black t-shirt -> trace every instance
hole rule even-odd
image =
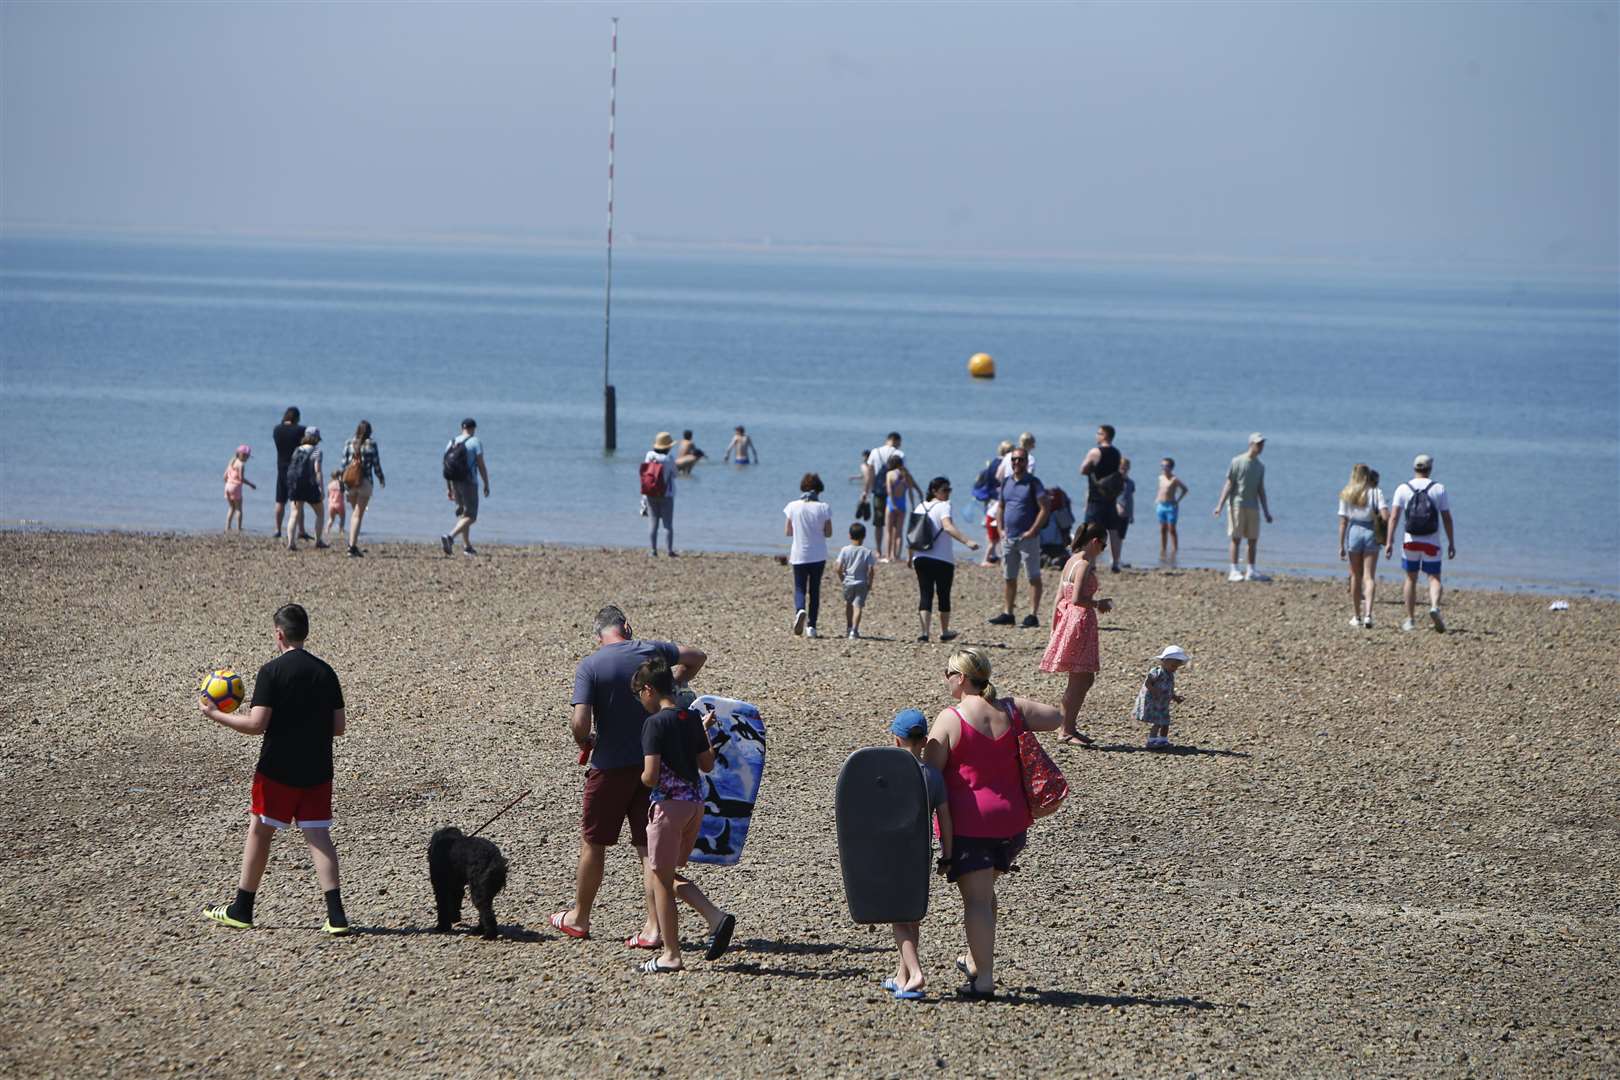
[[[302,441],[306,429],[302,424],[277,424],[273,431],[273,438],[276,448],[279,471],[284,473],[293,452]]]
[[[334,710],[345,707],[339,680],[330,665],[299,647],[285,652],[260,668],[254,683],[250,706],[266,706],[272,710],[256,770],[271,780],[295,787],[312,787],[333,779],[332,745]]]
[[[642,731],[642,745],[644,755],[660,754],[663,767],[696,790],[700,782],[699,756],[709,749],[709,743],[701,718],[690,709],[664,709],[648,717]],[[682,797],[679,793],[665,792],[671,797]],[[661,776],[660,787],[665,783]]]
[[[1113,503],[1124,486],[1119,478],[1110,479],[1118,473],[1122,456],[1120,451],[1112,446],[1099,447],[1099,457],[1089,476],[1088,503]]]

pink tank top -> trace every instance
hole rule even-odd
[[[973,728],[954,706],[960,721],[961,734],[947,761],[944,776],[954,830],[958,835],[987,839],[1011,837],[1026,830],[1032,822],[1025,793],[1018,749],[1018,735],[1023,721],[1015,705],[1007,701],[1013,724],[1000,738],[991,739]]]

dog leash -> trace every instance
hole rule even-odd
[[[532,788],[522,793],[510,802],[492,817],[485,822],[469,836],[474,837],[478,835],[525,798],[532,793]]]

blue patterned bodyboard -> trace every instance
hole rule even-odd
[[[715,767],[701,777],[705,811],[700,834],[689,859],[694,862],[729,866],[739,862],[749,830],[765,763],[766,731],[757,707],[745,702],[709,695],[696,698],[689,707],[703,714],[712,709],[717,719],[711,741],[716,753]]]

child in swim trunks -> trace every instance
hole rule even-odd
[[[1158,479],[1156,502],[1156,514],[1160,527],[1160,561],[1174,560],[1179,552],[1179,541],[1177,530],[1180,500],[1188,493],[1188,486],[1174,474],[1175,462],[1171,457],[1161,459],[1161,475]]]
[[[889,726],[895,746],[906,749],[916,758],[923,775],[930,813],[935,819],[941,854],[936,870],[942,875],[951,863],[954,839],[954,832],[942,774],[922,758],[927,742],[928,725],[926,718],[919,709],[906,709],[896,715]],[[920,922],[891,924],[899,952],[899,962],[895,975],[880,985],[898,1000],[921,1000],[926,982],[919,960]]]
[[[256,490],[256,485],[245,478],[245,465],[251,454],[251,448],[244,443],[238,447],[224,473],[224,496],[228,504],[226,531],[230,531],[234,519],[236,530],[241,531],[243,527],[243,514],[242,491],[244,485]]]
[[[1189,660],[1188,654],[1178,646],[1169,645],[1154,658],[1154,665],[1147,674],[1132,709],[1132,718],[1151,725],[1146,743],[1147,749],[1167,749],[1170,745],[1168,738],[1171,702],[1180,703],[1185,699],[1174,692],[1175,673]]]
[[[341,469],[333,471],[327,489],[326,496],[327,502],[326,541],[329,542],[333,534],[342,535],[346,516],[346,507]]]

